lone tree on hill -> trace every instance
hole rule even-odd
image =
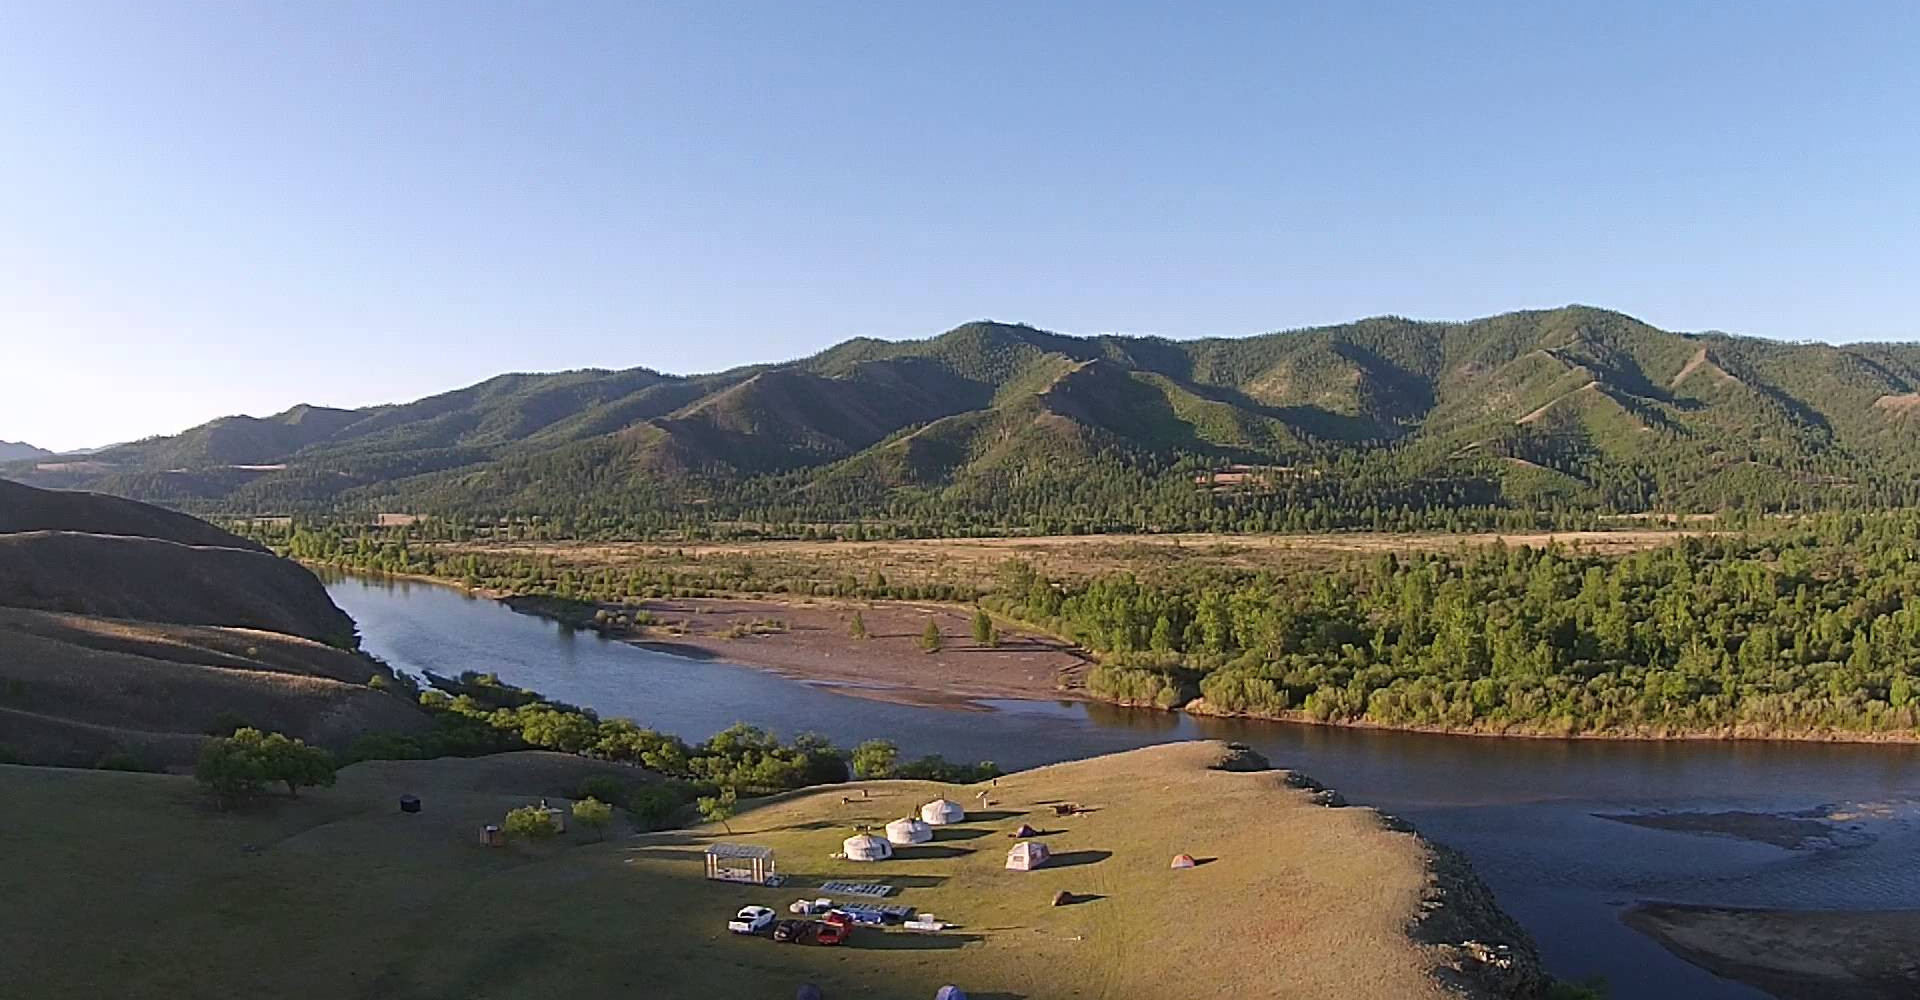
[[[920,642],[923,652],[930,654],[939,652],[943,647],[942,635],[936,619],[928,618]]]
[[[613,817],[613,810],[611,805],[596,798],[590,797],[572,803],[572,814],[577,822],[595,830],[597,840],[603,840],[605,827],[610,824]]]
[[[849,634],[852,638],[864,640],[870,636],[863,617],[860,611],[856,610],[849,625]]]
[[[997,647],[999,640],[998,631],[990,617],[984,609],[976,607],[974,611],[972,622],[972,632],[975,645],[985,647]]]
[[[268,779],[285,784],[290,797],[297,797],[299,787],[330,787],[335,783],[336,765],[332,753],[278,733],[264,735],[259,744],[259,751],[265,758]]]
[[[731,830],[728,822],[736,812],[737,792],[732,786],[723,787],[717,796],[704,796],[697,799],[696,805],[703,818],[710,822],[719,822],[730,836]]]
[[[261,794],[268,782],[284,783],[290,796],[297,796],[298,788],[308,786],[330,786],[334,783],[336,766],[331,753],[278,733],[265,733],[250,726],[236,729],[231,736],[211,739],[203,747],[195,768],[196,780],[213,792],[221,808],[225,809]]]

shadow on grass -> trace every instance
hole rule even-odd
[[[983,935],[962,933],[937,933],[929,934],[901,931],[880,931],[862,928],[851,934],[843,947],[866,950],[954,950],[985,939]]]
[[[916,875],[887,871],[875,873],[870,879],[839,873],[781,872],[785,879],[784,889],[816,889],[828,881],[851,882],[869,881],[892,886],[897,889],[932,888],[945,884],[950,877],[942,875]],[[913,860],[908,857],[900,860]]]
[[[966,817],[966,822],[997,822],[1027,814],[1023,812],[1002,809],[976,812],[970,811]]]
[[[992,835],[992,830],[959,829],[948,827],[934,829],[933,836],[934,841],[950,841],[973,840]]]
[[[1046,868],[1063,868],[1089,865],[1101,862],[1111,857],[1114,852],[1102,850],[1082,850],[1052,854],[1046,864]]]
[[[1098,901],[1106,899],[1106,895],[1091,893],[1076,893],[1068,892],[1065,899],[1060,905],[1076,905]]]
[[[894,857],[900,860],[947,859],[966,856],[973,853],[975,849],[924,844],[911,846],[902,846],[895,849]]]
[[[768,828],[768,832],[790,830],[816,830],[846,826],[845,822],[838,820],[817,820],[808,822],[803,822]]]
[[[704,861],[706,851],[687,848],[665,847],[643,847],[630,850],[630,854],[642,856],[648,859],[684,860],[688,861],[699,860]]]

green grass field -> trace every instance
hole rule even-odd
[[[1408,937],[1431,883],[1424,845],[1363,809],[1319,809],[1274,773],[1214,771],[1220,744],[1180,744],[1002,777],[982,812],[972,789],[899,781],[823,787],[747,805],[726,835],[717,827],[595,840],[577,830],[542,846],[482,847],[478,827],[539,795],[556,800],[584,774],[612,766],[539,752],[470,760],[366,763],[342,771],[338,785],[236,815],[213,812],[187,778],[0,766],[0,798],[23,806],[0,831],[0,980],[16,998],[149,997],[671,997],[788,998],[801,981],[818,983],[830,998],[930,997],[940,984],[955,981],[976,997],[1438,997],[1435,954]],[[862,927],[844,948],[791,945],[727,934],[723,924],[736,908],[754,902],[781,910],[825,879],[849,877],[895,884],[895,899],[959,925],[940,936]],[[883,824],[941,793],[968,804],[970,819],[890,861],[862,865],[830,858],[856,824]],[[772,846],[789,885],[777,890],[705,881],[701,852],[714,839]],[[1060,863],[1034,873],[1003,870],[1009,830],[1024,820],[1043,830]],[[409,790],[424,798],[424,813],[400,814],[395,800]],[[1167,869],[1175,852],[1210,860],[1189,871]],[[1093,811],[1057,818],[1049,804],[1065,799]],[[1076,894],[1072,906],[1050,905],[1058,890]]]

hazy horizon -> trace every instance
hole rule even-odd
[[[1810,9],[1643,4],[1209,8],[1205,12],[1137,5],[880,9],[837,4],[678,9],[589,2],[547,11],[490,2],[235,7],[28,0],[0,14],[0,199],[0,324],[13,377],[0,397],[0,438],[65,451],[177,432],[221,415],[410,401],[510,371],[646,367],[683,374],[800,357],[850,337],[919,338],[983,316],[1081,335],[1240,336],[1390,314],[1451,321],[1575,302],[1621,311],[1665,329],[1832,342],[1916,340],[1909,278],[1920,263],[1920,75],[1905,49],[1920,27],[1920,7],[1868,2]]]

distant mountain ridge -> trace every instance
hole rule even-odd
[[[15,442],[0,440],[0,462],[10,462],[42,459],[51,457],[56,453],[22,442]]]
[[[1565,503],[1624,510],[1712,504],[1715,497],[1869,488],[1910,480],[1920,454],[1920,344],[1791,344],[1713,334],[1668,333],[1616,312],[1573,305],[1454,323],[1384,318],[1242,338],[1175,341],[1151,337],[1060,335],[1021,325],[976,321],[923,341],[850,340],[804,359],[697,376],[670,376],[645,368],[508,375],[410,403],[344,411],[304,405],[266,418],[225,417],[180,434],[105,449],[78,463],[14,463],[3,474],[40,485],[78,486],[211,509],[259,511],[382,505],[487,512],[537,512],[555,506],[631,510],[715,502],[739,494],[758,504],[816,504],[824,497],[883,507],[902,493],[951,499],[1122,463],[1164,469],[1170,461],[1250,468],[1257,483],[1283,476],[1452,484],[1426,493],[1498,504]]]

